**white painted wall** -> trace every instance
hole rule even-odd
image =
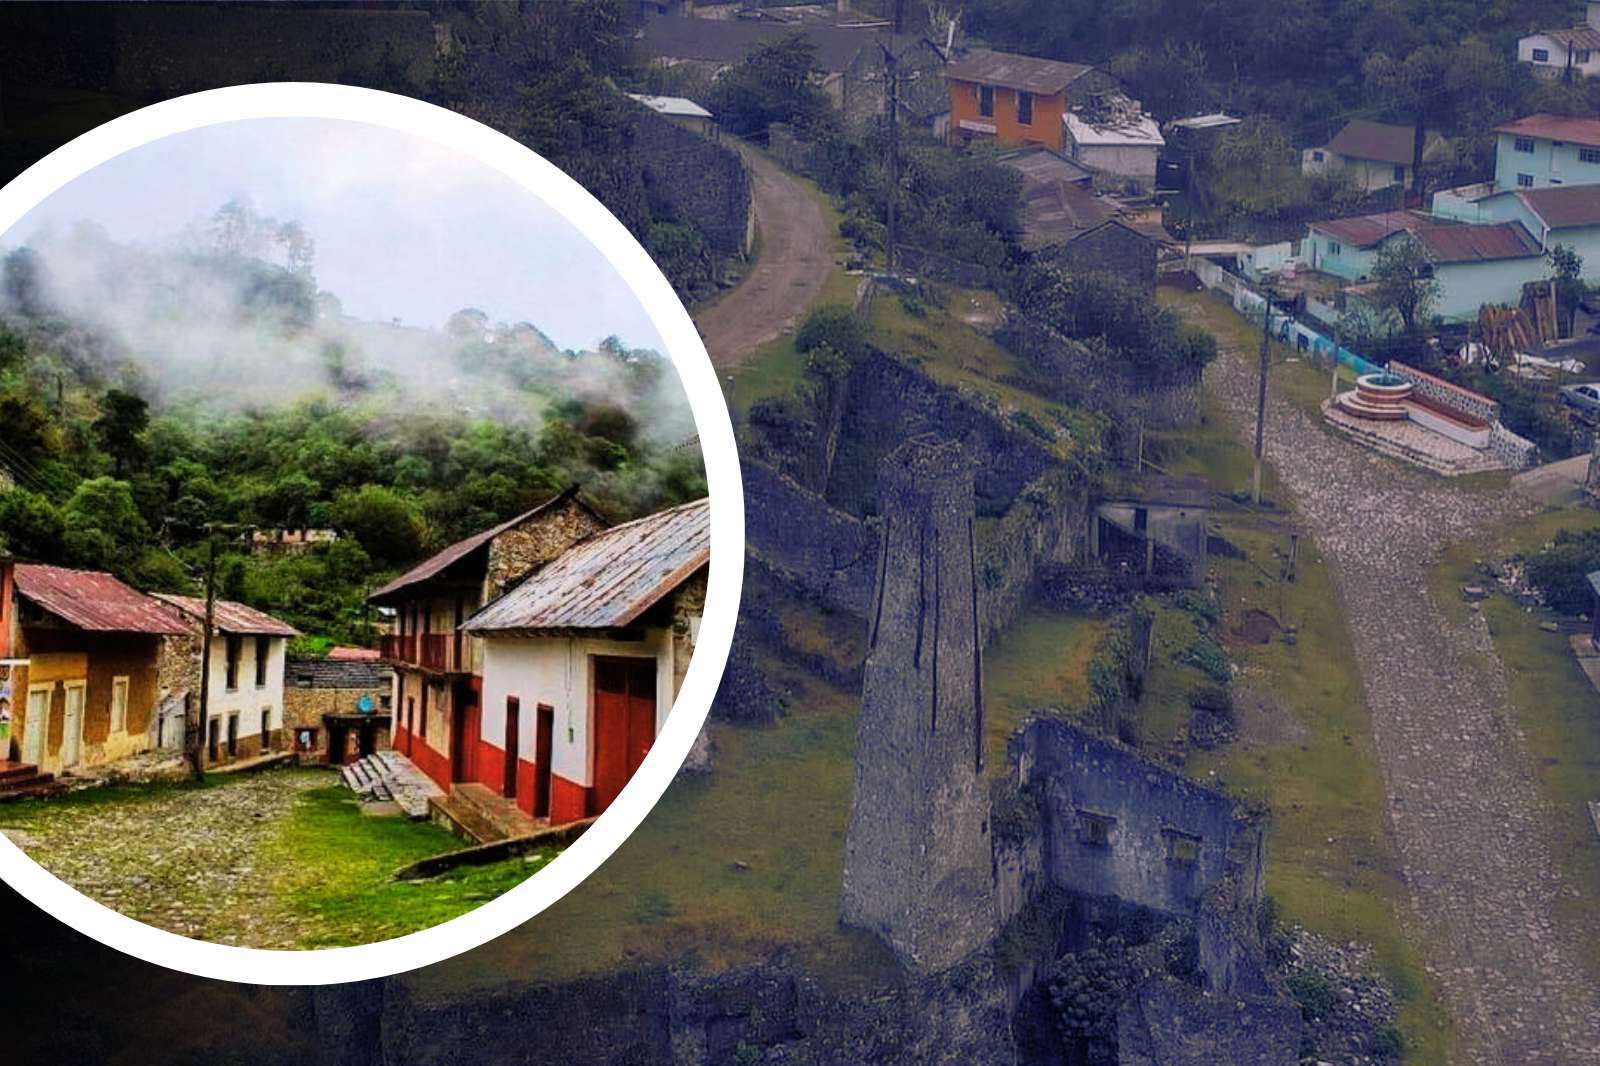
[[[226,745],[226,718],[235,712],[240,715],[239,735],[241,739],[259,733],[262,709],[270,712],[269,729],[281,729],[283,725],[283,694],[287,639],[273,636],[267,642],[268,657],[265,685],[256,686],[256,637],[246,635],[241,638],[242,642],[237,689],[227,689],[226,635],[216,633],[211,640],[208,719],[224,719],[219,734],[219,744]]]
[[[1567,46],[1541,33],[1521,38],[1518,43],[1518,61],[1532,65],[1536,74],[1551,78],[1561,76],[1567,66],[1568,56]],[[1582,54],[1582,50],[1574,50],[1574,72],[1589,78],[1600,73],[1600,51],[1590,49],[1586,59]],[[1535,59],[1534,53],[1537,49],[1547,54],[1546,59]]]
[[[535,752],[536,709],[540,703],[554,707],[552,772],[585,788],[594,784],[590,726],[592,699],[592,655],[646,657],[656,659],[656,729],[658,734],[673,704],[674,654],[669,628],[655,627],[645,630],[643,640],[628,642],[581,637],[542,637],[486,636],[484,640],[483,704],[481,715],[481,737],[493,747],[504,749],[505,711],[508,697],[519,699],[519,757],[531,761]]]

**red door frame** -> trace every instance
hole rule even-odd
[[[517,766],[519,755],[520,728],[520,699],[515,696],[508,696],[506,700],[504,749],[505,755],[503,781],[503,795],[509,798],[515,798],[517,791]]]
[[[551,705],[540,703],[536,709],[534,798],[532,813],[535,818],[549,818],[550,810],[553,752],[553,727],[554,709]]]
[[[652,657],[614,656],[593,656],[594,695],[591,714],[592,757],[594,789],[593,814],[602,813],[628,783],[655,739],[657,660]]]

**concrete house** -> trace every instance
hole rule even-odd
[[[159,687],[158,661],[163,639],[187,635],[189,628],[182,616],[166,603],[136,591],[109,574],[0,560],[0,660],[9,663],[10,738],[7,751],[0,751],[0,760],[23,762],[43,774],[60,774],[115,761],[150,749]]]
[[[1144,113],[1137,102],[1116,91],[1105,91],[1091,96],[1088,102],[1073,107],[1065,116],[1066,152],[1072,159],[1096,171],[1124,179],[1139,193],[1148,193],[1155,187],[1161,153],[1166,142],[1156,121]]]
[[[1540,113],[1524,117],[1497,127],[1496,172],[1492,191],[1537,188],[1568,184],[1587,184],[1600,182],[1600,120]]]
[[[1564,76],[1570,71],[1572,76],[1591,77],[1600,72],[1600,1],[1587,3],[1585,22],[1572,27],[1539,31],[1518,39],[1517,60],[1530,65],[1536,76],[1551,78]]]
[[[533,817],[558,824],[600,814],[609,806],[639,767],[668,716],[689,665],[703,612],[709,554],[709,504],[703,499],[590,535],[466,621],[460,631],[483,642],[483,706],[476,758],[477,779]]]
[[[210,642],[205,756],[209,765],[252,758],[285,748],[284,719],[284,683],[287,643],[300,633],[289,625],[262,612],[233,601],[218,600],[213,603],[213,634]],[[175,608],[185,619],[189,631],[184,637],[170,638],[167,643],[188,660],[184,670],[188,691],[199,698],[205,600],[193,597],[157,593],[156,597]]]
[[[381,637],[382,656],[394,669],[392,744],[446,791],[453,782],[477,782],[479,722],[483,684],[481,639],[458,628],[480,608],[579,541],[607,527],[606,520],[580,500],[575,485],[540,506],[444,549],[374,592],[368,602],[394,614],[394,631]]]
[[[1115,80],[1090,66],[978,48],[951,62],[945,71],[949,105],[948,138],[953,146],[989,138],[1004,146],[1038,145],[1069,155],[1065,121],[1069,108],[1087,101],[1093,92],[1116,89]]]
[[[1312,270],[1346,282],[1346,294],[1361,297],[1382,249],[1397,239],[1417,239],[1431,263],[1441,289],[1435,313],[1446,321],[1475,320],[1483,303],[1519,303],[1523,283],[1547,276],[1543,247],[1522,223],[1513,221],[1478,224],[1450,221],[1414,211],[1399,211],[1310,223],[1301,259]]]
[[[1349,121],[1327,145],[1304,149],[1302,153],[1302,173],[1309,175],[1342,172],[1363,191],[1371,192],[1397,185],[1409,186],[1413,179],[1415,127],[1389,124],[1362,119]],[[1424,164],[1447,159],[1451,152],[1449,140],[1432,130],[1425,132],[1423,158]]]
[[[1458,198],[1444,194],[1435,197],[1434,212],[1436,216],[1483,224],[1517,223],[1530,232],[1540,248],[1547,251],[1558,245],[1572,248],[1583,258],[1585,279],[1600,279],[1600,184],[1504,190],[1474,200]]]

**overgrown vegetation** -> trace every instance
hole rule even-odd
[[[364,596],[380,581],[421,554],[520,513],[577,481],[600,507],[623,519],[704,493],[698,450],[677,447],[692,430],[675,373],[664,357],[610,340],[590,352],[561,351],[531,324],[497,324],[472,308],[458,313],[443,332],[399,329],[345,318],[332,294],[317,291],[307,236],[232,203],[213,216],[206,240],[163,254],[117,244],[93,229],[5,255],[0,307],[0,463],[17,487],[0,493],[0,548],[25,559],[113,572],[142,589],[194,593],[211,542],[220,542],[219,592],[277,614],[314,637],[354,642],[367,636]],[[293,553],[248,543],[254,532],[333,529],[338,539]],[[71,267],[73,286],[56,285],[52,272]]]

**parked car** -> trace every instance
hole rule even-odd
[[[1562,386],[1560,390],[1562,401],[1590,420],[1600,420],[1600,381]]]

